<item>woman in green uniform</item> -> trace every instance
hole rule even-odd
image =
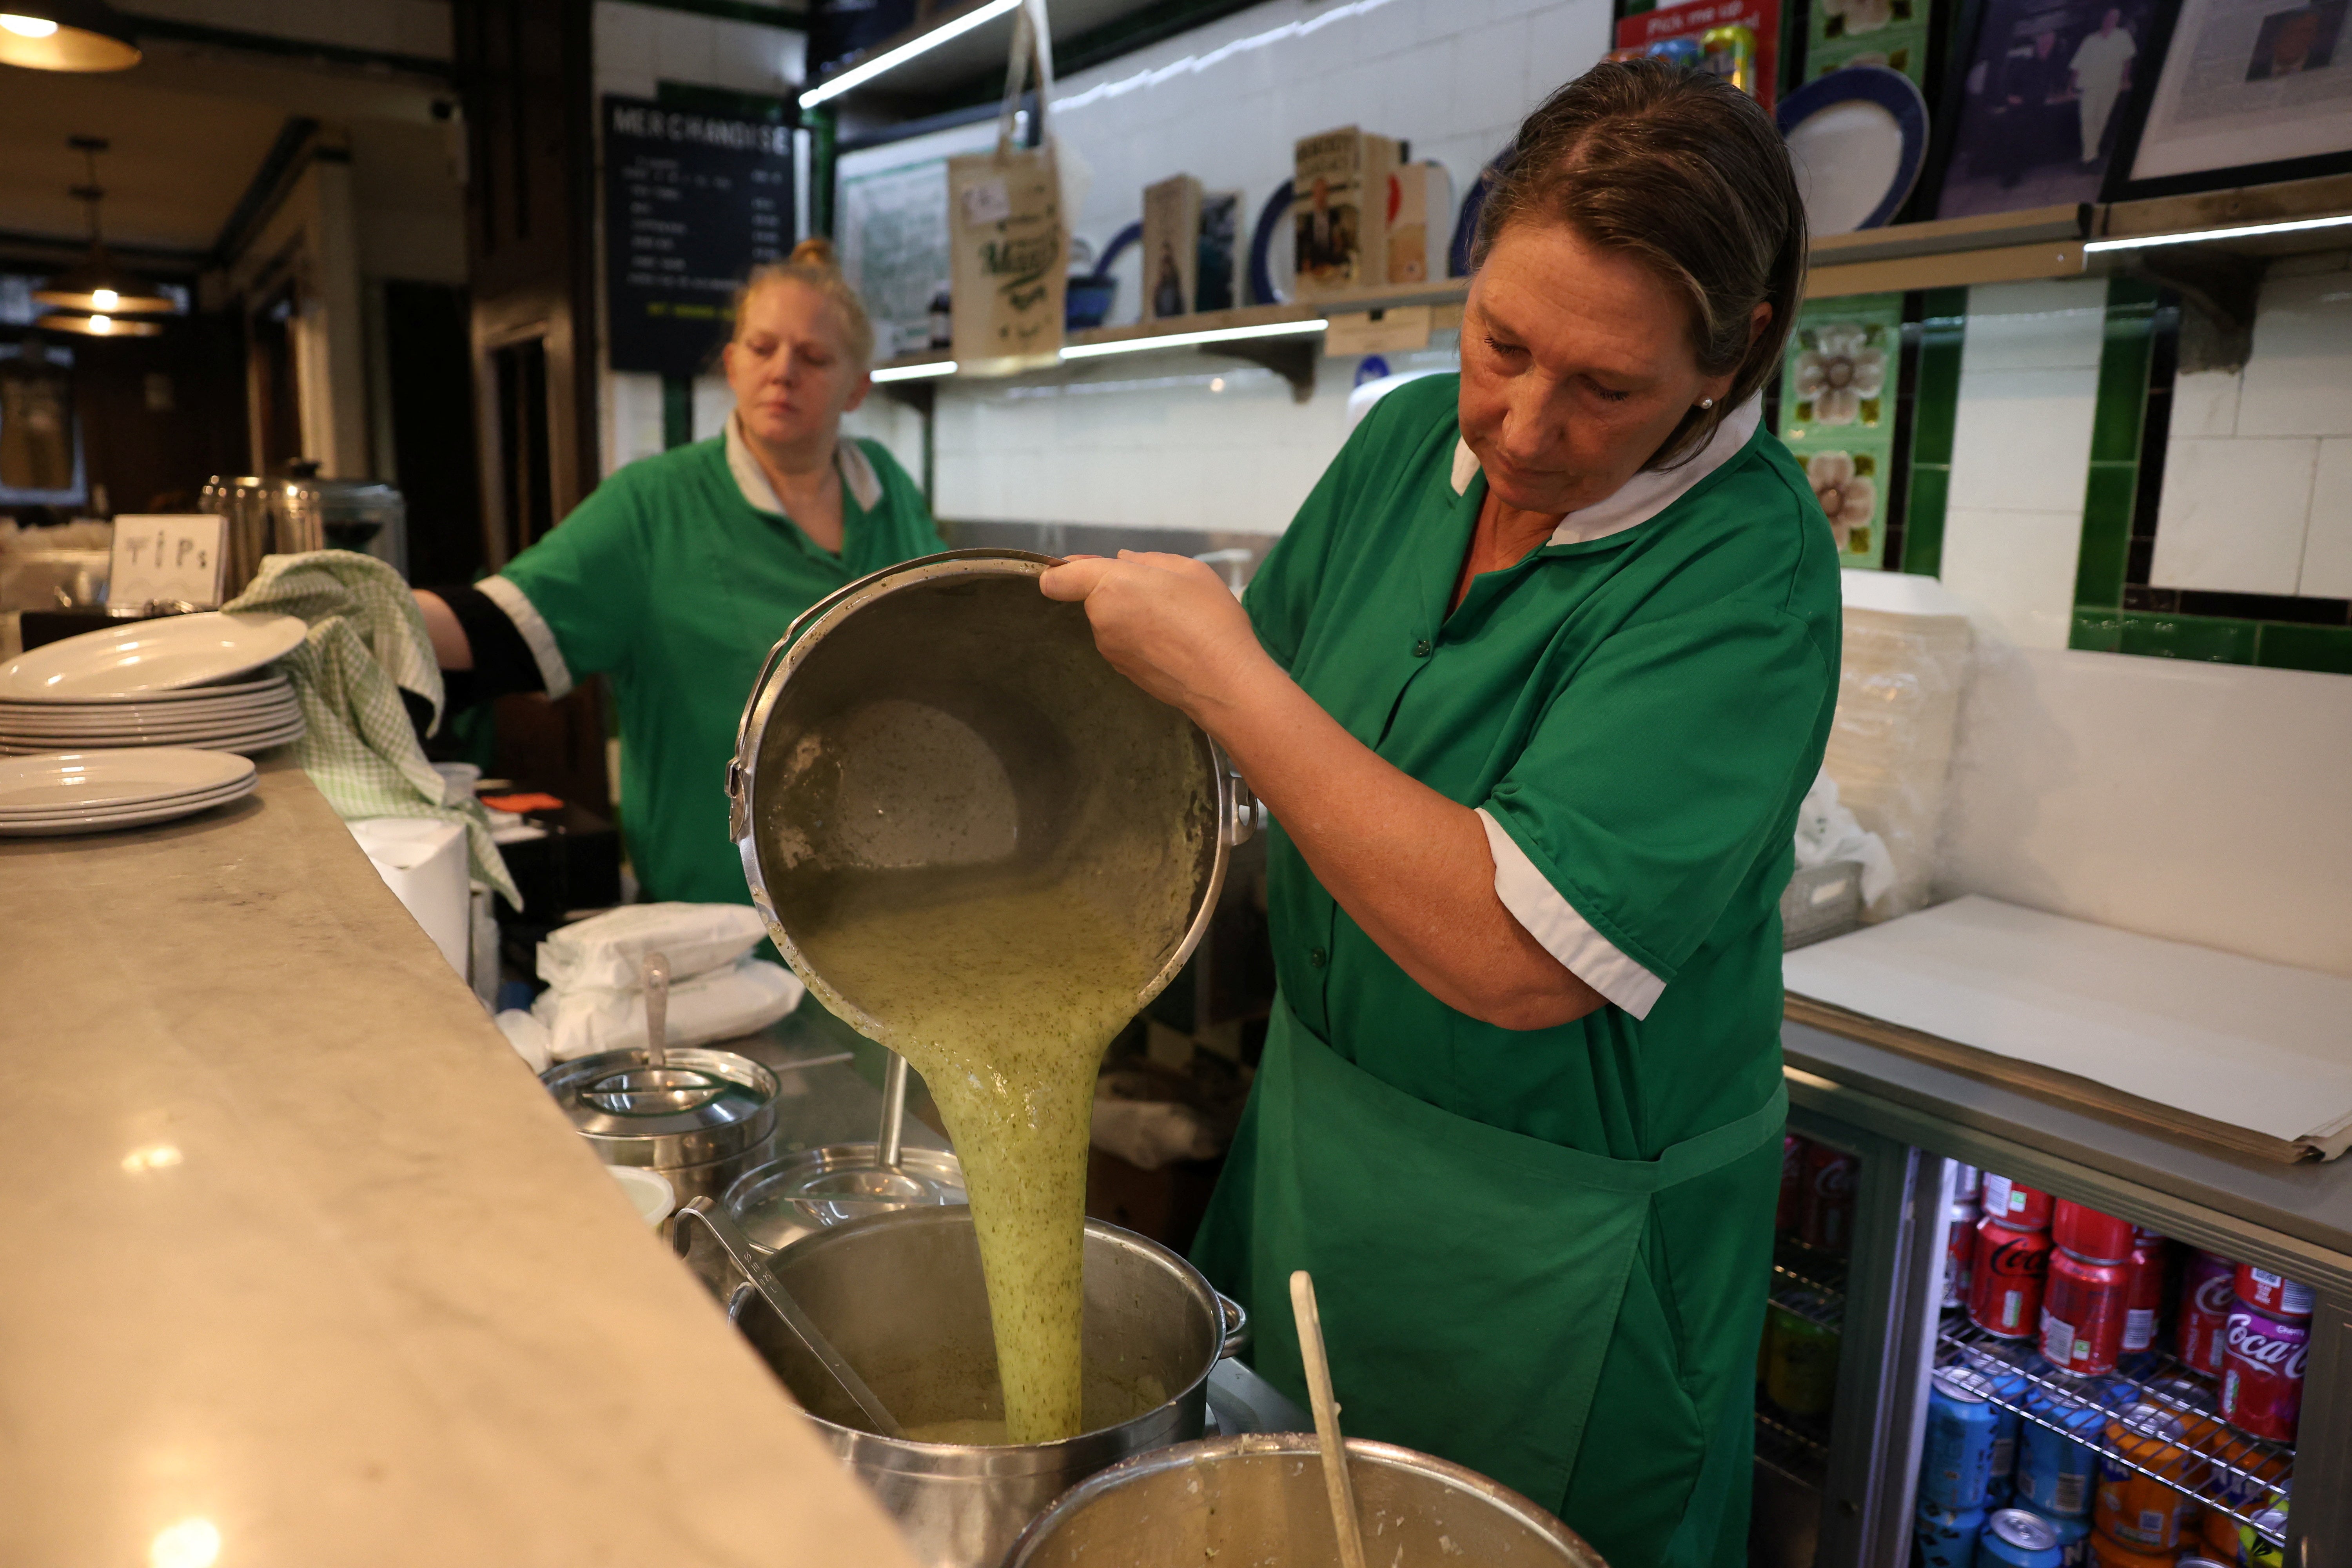
[[[1599,66],[1530,115],[1485,205],[1462,332],[1462,374],[1402,386],[1363,420],[1236,607],[1213,572],[1174,556],[1075,561],[1045,576],[1048,595],[1085,601],[1105,655],[1149,691],[1182,708],[1224,745],[1275,816],[1268,885],[1279,992],[1262,1068],[1196,1255],[1213,1279],[1259,1315],[1258,1370],[1304,1398],[1286,1282],[1296,1268],[1314,1273],[1347,1429],[1458,1459],[1553,1508],[1622,1568],[1744,1562],[1754,1367],[1767,1288],[1782,1125],[1779,895],[1790,872],[1793,816],[1822,760],[1840,668],[1839,588],[1831,529],[1759,406],[1800,298],[1807,240],[1782,142],[1761,110],[1720,80],[1643,61]]]
[[[622,731],[624,826],[634,870],[647,900],[747,903],[747,885],[728,830],[723,779],[742,707],[765,654],[795,616],[829,593],[869,573],[943,548],[918,487],[877,441],[843,438],[840,419],[866,397],[874,335],[861,304],[820,239],[803,242],[788,261],[758,268],[740,293],[723,365],[736,402],[724,435],[634,463],[612,476],[551,532],[479,584],[417,594],[443,668],[471,673],[452,700],[533,689],[559,698],[581,677],[604,673],[613,683]]]

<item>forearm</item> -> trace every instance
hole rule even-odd
[[[1423,785],[1356,740],[1261,653],[1187,705],[1225,749],[1337,902],[1413,979],[1448,1006],[1511,1029],[1550,1026],[1590,1013],[1604,1001],[1538,943],[1498,899],[1486,833],[1475,812]]]
[[[447,671],[470,671],[475,661],[468,636],[454,611],[438,594],[426,590],[412,590],[425,626],[438,668]]]

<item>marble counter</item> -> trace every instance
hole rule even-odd
[[[248,800],[175,825],[82,838],[0,840],[0,1562],[11,1568],[326,1568],[330,1565],[895,1564],[908,1562],[883,1516],[825,1452],[717,1308],[646,1227],[299,770],[274,764]]]

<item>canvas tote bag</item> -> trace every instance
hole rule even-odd
[[[1053,89],[1049,36],[1044,30],[1043,0],[1028,0],[1017,16],[994,151],[954,157],[948,160],[952,294],[952,353],[961,374],[1004,374],[1057,364],[1062,342],[1066,278],[1066,239],[1055,150],[1045,118]],[[1016,111],[1033,68],[1036,79],[1038,145],[1019,147],[1014,135]]]

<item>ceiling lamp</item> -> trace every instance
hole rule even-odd
[[[0,63],[30,68],[74,72],[95,72],[124,69],[137,64],[142,57],[125,19],[100,0],[0,0]]]
[[[143,337],[158,335],[163,329],[155,321],[100,312],[84,313],[54,311],[37,317],[34,324],[41,329],[71,332],[94,337]]]
[[[100,317],[176,312],[178,304],[152,283],[116,263],[103,244],[99,216],[104,191],[96,184],[95,156],[110,145],[103,138],[75,136],[68,144],[84,154],[90,182],[72,188],[71,194],[85,202],[89,210],[91,251],[82,263],[49,277],[31,296],[36,302],[67,310],[94,313]]]

